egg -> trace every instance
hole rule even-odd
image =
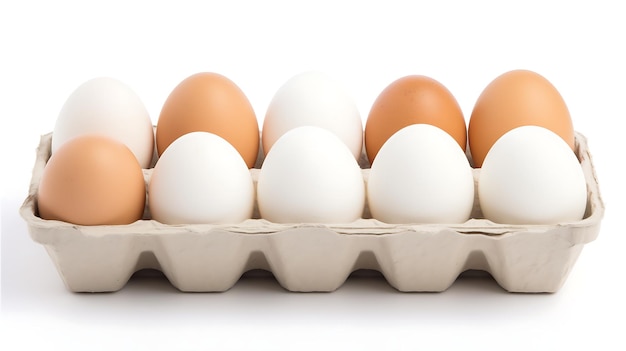
[[[52,151],[53,155],[65,142],[75,137],[87,134],[99,134],[113,138],[129,147],[143,168],[148,168],[152,161],[154,146],[154,136],[152,122],[148,112],[140,98],[129,86],[118,80],[110,77],[98,77],[87,81],[74,90],[63,105],[55,123],[52,140]]]
[[[568,144],[557,134],[545,128],[536,126],[522,126],[511,130],[498,139],[487,154],[481,169],[478,189],[480,205],[485,218],[497,223],[530,225],[535,224],[556,224],[564,222],[577,221],[583,218],[586,209],[587,191],[584,174],[580,163]]]
[[[469,146],[474,165],[480,167],[493,144],[503,135],[514,128],[526,125],[532,125],[544,127],[556,133],[574,150],[575,142],[574,128],[569,111],[564,100],[558,91],[546,78],[535,72],[527,70],[513,70],[500,75],[489,84],[482,92],[477,100],[470,117],[468,131]]]
[[[198,131],[210,132],[221,137],[234,146],[246,163],[249,168],[253,167],[258,155],[260,137],[258,124],[254,110],[247,97],[239,87],[229,79],[219,74],[210,72],[202,72],[189,76],[176,86],[165,101],[159,116],[156,132],[156,144],[159,157],[175,139],[187,133]]]
[[[378,96],[372,106],[366,122],[365,131],[365,147],[369,161],[373,163],[380,148],[397,131],[411,124],[430,124],[443,130],[452,136],[461,148],[465,150],[467,141],[466,124],[461,108],[455,98],[447,88],[437,81],[429,77],[417,75],[409,75],[396,80],[386,87]]]
[[[76,137],[64,143],[52,154],[43,171],[37,194],[38,215],[45,220],[58,220],[80,225],[114,225],[129,224],[141,219],[144,211],[146,194],[142,168],[132,151],[125,145],[111,138],[100,135],[91,134]]]
[[[158,160],[153,170],[149,185],[148,194],[149,206],[152,218],[157,221],[168,224],[189,224],[206,223],[217,224],[242,222],[252,216],[255,196],[253,182],[248,167],[235,148],[223,138],[209,132],[190,132],[176,139],[164,152]]]
[[[348,147],[333,133],[323,128],[312,126],[302,126],[290,130],[278,139],[267,156],[259,173],[257,188],[257,200],[261,217],[270,221],[280,223],[348,223],[360,218],[363,212],[365,200],[365,188],[360,167]]]
[[[263,122],[262,133],[262,145],[266,154],[270,151],[275,142],[285,133],[294,128],[302,126],[315,126],[324,128],[336,134],[346,145],[357,160],[361,155],[363,143],[363,126],[359,111],[354,100],[343,86],[326,74],[316,71],[308,71],[292,77],[279,88],[270,102]]]
[[[471,167],[465,154],[455,139],[439,128],[428,124],[414,124],[401,129],[390,137],[381,148],[370,170],[367,186],[367,194],[370,211],[373,218],[389,223],[462,223],[469,219],[473,207],[474,197],[474,181]]]

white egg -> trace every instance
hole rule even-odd
[[[362,120],[355,101],[340,84],[321,72],[311,71],[296,75],[283,84],[275,94],[269,105],[264,120],[262,130],[262,144],[266,155],[277,140],[286,132],[294,128],[302,126],[317,126],[333,132],[345,143],[357,160],[361,155],[363,139],[363,131]]]
[[[500,137],[492,147],[487,155],[481,168],[478,191],[481,208],[485,218],[497,223],[518,224],[553,224],[580,220],[584,216],[587,199],[586,183],[581,165],[569,146],[556,134],[545,128],[534,126],[523,126],[512,130]]]
[[[261,217],[273,222],[284,223],[349,223],[361,217],[365,201],[365,189],[361,170],[347,146],[333,132],[317,127],[305,126],[292,129],[278,139],[262,164],[257,185],[257,199]]]
[[[254,186],[248,167],[235,148],[223,138],[207,132],[193,132],[177,138],[165,151],[158,160],[152,173],[148,191],[149,208],[153,219],[166,224],[221,223],[239,223],[251,217],[254,204]]]
[[[99,77],[89,80],[81,85],[68,97],[59,114],[53,131],[52,148],[52,154],[63,144],[74,137],[86,134],[100,134],[110,137],[123,143],[132,151],[143,168],[149,168],[153,156],[154,144],[154,135],[152,123],[148,112],[137,94],[127,85],[115,79],[108,77]]]
[[[369,208],[373,218],[389,223],[462,223],[469,219],[472,210],[474,198],[474,183],[471,167],[465,154],[458,144],[449,134],[434,126],[426,124],[414,124],[401,129],[390,137],[381,148],[370,170],[367,187]]]

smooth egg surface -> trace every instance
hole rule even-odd
[[[272,99],[269,105],[263,122],[262,135],[263,150],[267,154],[278,139],[285,133],[294,128],[302,126],[315,126],[326,129],[336,134],[346,145],[357,160],[362,153],[363,129],[361,117],[355,102],[343,86],[326,74],[316,71],[309,71],[297,75],[291,78],[281,86]]]
[[[290,130],[277,140],[264,162],[260,171],[257,186],[257,199],[261,217],[270,221],[280,223],[349,223],[361,217],[365,202],[365,187],[360,167],[349,149],[334,133],[320,127],[304,126]]]
[[[455,98],[447,88],[439,82],[429,77],[417,75],[411,75],[398,79],[386,87],[379,95],[373,104],[367,119],[365,129],[365,146],[369,160],[372,164],[378,152],[384,143],[397,131],[411,124],[428,124],[438,127],[452,136],[461,148],[465,151],[467,141],[466,124],[461,108]]]
[[[554,224],[582,220],[586,209],[587,197],[586,182],[582,168],[576,156],[562,138],[546,128],[535,126],[522,126],[511,130],[498,139],[487,155],[480,171],[479,188],[478,188],[480,204],[484,217],[497,223],[530,225],[535,224]]]
[[[223,138],[208,132],[192,132],[179,137],[166,149],[157,162],[151,176],[148,192],[149,206],[153,219],[165,224],[238,223],[251,217],[253,209],[255,196],[253,184],[249,169],[235,148]]]
[[[53,133],[52,144],[52,153],[56,152],[59,147],[72,138],[87,134],[98,134],[113,138],[129,147],[143,168],[148,168],[152,161],[154,146],[154,133],[151,119],[147,110],[140,98],[130,87],[118,80],[108,77],[98,77],[87,81],[78,87],[68,98],[64,104],[57,118]]]
[[[554,86],[545,78],[537,73],[527,70],[514,70],[505,73],[493,80],[483,91],[476,102],[469,121],[468,133],[469,145],[473,161],[475,167],[481,167],[485,157],[494,143],[507,132],[517,127],[528,125],[533,125],[547,128],[558,135],[574,150],[575,136],[572,122],[569,111],[563,98]]]
[[[67,141],[51,156],[46,165],[39,185],[37,202],[40,218],[58,220],[80,225],[108,225],[129,224],[142,218],[145,205],[146,193],[142,169],[134,155],[127,146],[113,139],[99,135],[83,135]]]
[[[390,137],[380,150],[375,162],[371,168],[367,185],[367,194],[370,211],[373,218],[389,223],[462,223],[469,219],[473,207],[474,197],[474,181],[471,167],[465,154],[452,137],[441,129],[427,124],[415,124],[403,128]]]
[[[156,144],[159,157],[170,144],[179,137],[190,132],[201,131],[213,133],[223,138],[235,147],[249,168],[253,167],[258,155],[260,137],[258,124],[254,110],[247,97],[239,87],[229,79],[217,73],[203,72],[188,77],[175,87],[166,100],[163,106],[158,120],[156,132]]]

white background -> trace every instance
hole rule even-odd
[[[388,349],[392,348],[523,349],[611,346],[623,350],[624,286],[624,229],[618,226],[625,213],[623,164],[626,87],[625,13],[619,1],[507,1],[432,1],[363,1],[269,1],[143,2],[129,1],[59,1],[5,1],[0,6],[0,83],[2,211],[0,344],[64,349],[221,349],[310,349],[335,348]],[[227,293],[185,294],[177,291],[162,277],[143,276],[132,280],[122,291],[108,294],[74,294],[66,290],[44,248],[31,240],[17,209],[25,199],[39,135],[52,131],[56,117],[67,96],[84,80],[107,74],[126,82],[140,95],[156,124],[162,104],[173,87],[188,75],[202,71],[220,72],[238,84],[250,99],[261,122],[272,95],[286,79],[309,68],[327,72],[345,84],[356,100],[364,120],[376,96],[388,83],[407,74],[423,74],[439,80],[456,96],[468,120],[474,103],[483,88],[497,75],[516,68],[531,69],[545,76],[559,89],[570,109],[576,130],[587,136],[607,209],[598,240],[585,246],[564,287],[556,294],[529,295],[505,293],[493,280],[478,276],[462,277],[447,292],[432,294],[402,294],[389,287],[380,276],[351,278],[340,290],[329,294],[298,294],[285,292],[275,281],[266,277],[246,277]]]

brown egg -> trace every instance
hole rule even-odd
[[[416,75],[401,78],[393,82],[383,90],[374,103],[369,114],[365,128],[365,146],[368,158],[372,163],[381,146],[397,131],[412,124],[429,124],[437,127],[445,131],[454,138],[462,149],[466,148],[467,137],[465,120],[459,104],[447,88],[437,81],[428,77]]]
[[[58,148],[48,161],[42,175],[38,191],[38,211],[41,218],[51,220],[59,220],[80,225],[111,225],[128,224],[141,219],[144,209],[146,194],[142,169],[132,151],[125,145],[108,137],[96,135],[85,135],[71,139]]]
[[[196,131],[203,131],[215,134],[225,139],[235,147],[245,161],[249,168],[253,167],[258,155],[259,145],[259,126],[252,105],[239,87],[226,77],[215,73],[197,73],[183,80],[171,93],[165,102],[158,121],[156,131],[156,139],[157,149],[159,156],[176,139],[185,134]]]
[[[562,137],[574,150],[574,129],[568,109],[562,97],[554,86],[544,77],[534,72],[526,70],[514,70],[501,75],[494,80],[483,90],[476,103],[470,118],[468,130],[469,147],[475,167],[481,167],[484,160],[492,145],[504,134],[514,128],[526,125],[533,125],[547,128]]]

